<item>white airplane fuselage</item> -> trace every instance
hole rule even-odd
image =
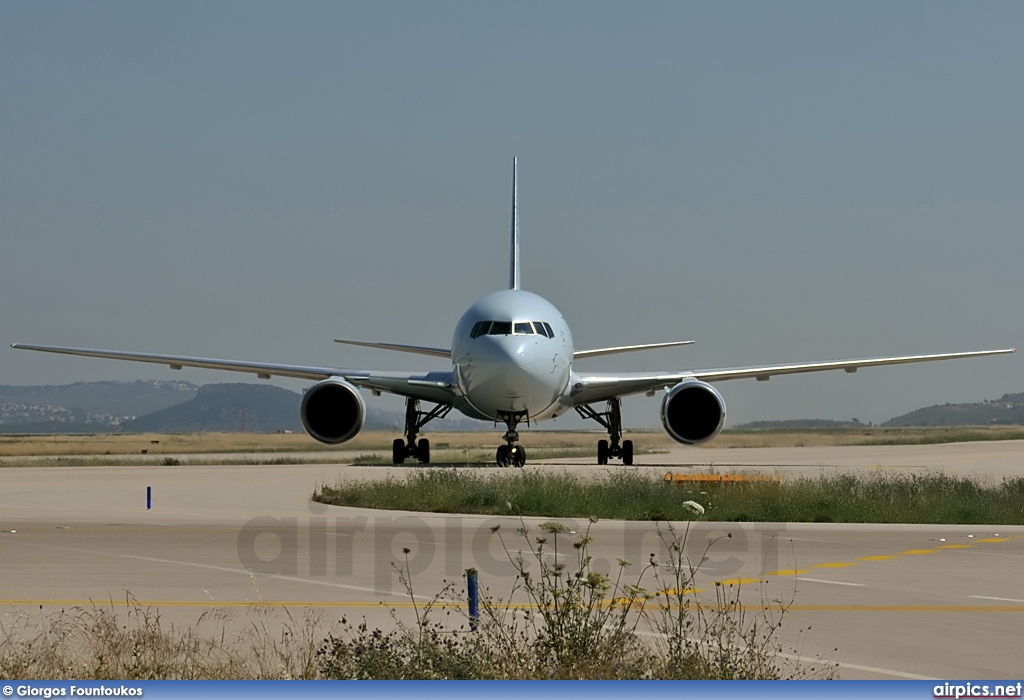
[[[494,421],[504,414],[519,414],[529,421],[544,420],[561,414],[571,407],[568,396],[573,350],[572,336],[563,316],[550,302],[533,293],[517,289],[495,291],[481,299],[467,310],[457,324],[451,347],[454,374],[460,395],[455,402],[455,408],[469,417]]]

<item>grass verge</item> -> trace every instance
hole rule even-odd
[[[1024,525],[1024,477],[1013,477],[988,486],[973,478],[943,475],[843,475],[764,482],[669,485],[660,480],[634,472],[610,472],[605,479],[584,478],[564,473],[518,472],[495,475],[483,475],[448,469],[432,469],[415,472],[402,479],[344,482],[318,489],[312,499],[327,504],[369,508],[449,513],[642,520],[684,521],[697,519],[720,521],[981,524]],[[697,501],[706,511],[698,518],[686,501]]]

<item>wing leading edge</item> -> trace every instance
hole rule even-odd
[[[449,359],[451,358],[451,349],[390,343],[360,341],[340,339],[335,339],[334,342],[348,345],[403,352],[407,353],[438,357]]]
[[[607,355],[647,350],[682,346],[694,344],[696,341],[689,340],[687,341],[676,341],[636,345],[611,347],[605,348],[582,350],[576,350],[573,354],[573,360],[577,359]]]
[[[1002,349],[980,351],[843,360],[824,362],[690,370],[677,372],[653,373],[645,372],[576,374],[572,389],[572,398],[575,405],[596,402],[630,394],[649,392],[674,385],[686,379],[695,379],[708,382],[716,382],[734,379],[755,378],[760,381],[767,381],[771,376],[843,369],[850,374],[861,368],[1007,354],[1014,353],[1016,349]]]

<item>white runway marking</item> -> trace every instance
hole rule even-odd
[[[969,598],[987,600],[1007,602],[1011,602],[1024,603],[1024,599],[1015,599],[998,597],[982,596],[976,595],[969,596]]]
[[[125,559],[197,568],[244,575],[246,576],[282,580],[376,594],[394,596],[405,598],[409,595],[386,592],[381,592],[369,587],[363,587],[278,574],[268,574],[251,571],[247,569],[227,567],[200,563],[166,559],[77,548],[21,542],[17,542],[18,545],[47,549],[52,549],[113,557]],[[430,596],[416,594],[417,598],[429,600]]]
[[[866,584],[818,579],[814,578],[798,577],[797,580],[827,584],[858,587],[864,587]]]
[[[778,656],[811,664],[833,663],[842,668],[863,671],[883,675],[887,675],[899,678],[913,680],[940,680],[935,677],[919,675],[905,672],[882,668],[842,662],[830,662],[826,659],[785,654],[778,654]]]

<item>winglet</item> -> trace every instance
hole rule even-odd
[[[517,172],[517,158],[513,158],[513,196],[511,242],[509,288],[515,290],[520,289],[521,282],[520,271],[519,230],[518,201]]]

